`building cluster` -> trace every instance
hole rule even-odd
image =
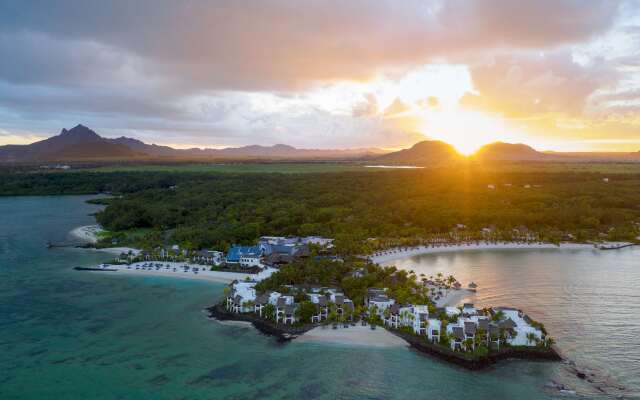
[[[235,313],[254,313],[263,318],[267,318],[266,312],[269,305],[273,313],[272,317],[276,323],[291,324],[298,322],[300,318],[297,311],[301,305],[293,295],[281,293],[276,291],[269,291],[258,294],[255,288],[257,281],[248,280],[246,281],[237,281],[231,284],[230,290],[225,300],[226,309]],[[287,287],[287,293],[302,294],[313,307],[311,318],[311,323],[320,323],[330,319],[333,312],[336,320],[341,321],[348,321],[353,319],[354,305],[353,301],[347,297],[337,288],[314,286],[297,286],[293,285]]]
[[[178,262],[187,261],[203,265],[217,265],[226,264],[243,268],[262,267],[266,266],[275,267],[290,263],[297,258],[308,257],[310,253],[309,248],[314,245],[326,250],[331,248],[333,240],[317,236],[299,237],[286,237],[264,236],[259,239],[257,244],[252,246],[232,245],[227,253],[210,249],[196,250],[181,249],[177,244],[166,248],[158,248],[153,251],[143,251],[138,255],[123,253],[119,258],[122,262],[145,261],[169,261]]]
[[[473,304],[466,303],[461,307],[448,307],[430,311],[427,304],[405,305],[399,304],[387,294],[387,290],[383,288],[369,288],[364,301],[364,306],[370,321],[379,323],[391,329],[407,329],[433,343],[446,342],[453,351],[472,351],[481,345],[498,349],[505,343],[512,346],[535,346],[545,340],[545,333],[534,321],[518,309],[503,307],[492,308],[487,312],[476,309]],[[233,282],[226,300],[226,306],[229,311],[237,313],[255,313],[264,318],[265,307],[270,304],[273,311],[272,318],[278,323],[293,324],[299,321],[297,310],[300,305],[292,295],[275,292],[256,293],[255,281]],[[354,303],[337,288],[288,286],[288,293],[304,294],[305,298],[314,305],[314,312],[311,318],[311,323],[320,323],[327,320],[348,321],[354,319]]]
[[[452,350],[472,351],[479,345],[498,348],[505,343],[512,346],[534,346],[545,340],[545,335],[541,328],[529,317],[520,310],[512,308],[502,307],[491,308],[487,314],[477,309],[470,303],[465,303],[462,308],[448,307],[444,310],[448,318],[445,330],[440,335],[445,334]],[[429,340],[440,340],[433,335]]]

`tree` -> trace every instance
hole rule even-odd
[[[299,304],[296,310],[296,316],[298,320],[304,323],[310,323],[313,315],[315,315],[316,311],[315,305],[309,301],[304,301]]]
[[[264,306],[263,313],[264,318],[271,321],[275,320],[275,314],[276,310],[274,305],[269,303]]]
[[[534,333],[530,332],[531,333],[527,333],[526,336],[528,345],[530,345],[533,343],[537,343],[538,339],[536,335]]]

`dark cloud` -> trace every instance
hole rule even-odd
[[[103,46],[112,51],[103,69],[109,68],[119,55],[123,57],[135,56],[149,63],[148,69],[186,86],[212,89],[253,90],[289,89],[306,86],[311,82],[344,79],[362,79],[387,68],[407,67],[456,52],[499,47],[547,47],[585,39],[610,27],[614,19],[616,7],[606,0],[541,0],[528,2],[497,0],[459,1],[321,1],[222,1],[216,2],[155,0],[151,1],[4,1],[0,7],[0,32],[11,35],[16,47],[27,41],[28,54],[17,52],[18,64],[1,61],[5,79],[19,75],[10,65],[25,66],[24,60],[43,61],[44,57],[55,63],[67,63],[70,75],[87,72],[82,66],[73,66],[81,57],[92,67],[100,69],[94,46]],[[26,32],[35,32],[61,40],[79,42],[77,57],[70,56],[68,51],[60,51],[60,61],[42,45],[43,54],[38,54]],[[46,71],[34,69],[30,74],[39,75]]]
[[[35,130],[52,122],[70,125],[80,122],[108,130],[122,127],[165,135],[161,141],[180,142],[178,132],[183,131],[187,142],[208,139],[208,143],[256,142],[264,138],[291,138],[291,142],[315,141],[345,143],[366,142],[369,128],[376,143],[393,143],[418,137],[414,134],[396,133],[395,127],[379,126],[373,117],[379,112],[375,98],[366,98],[354,107],[350,119],[311,110],[283,116],[254,112],[249,101],[234,98],[236,92],[276,93],[284,98],[318,85],[344,80],[364,81],[380,73],[398,74],[432,61],[456,60],[466,64],[480,56],[493,56],[494,52],[525,52],[524,59],[495,58],[495,66],[477,66],[473,72],[483,102],[494,106],[506,99],[540,97],[548,108],[564,107],[579,108],[584,97],[598,85],[609,84],[610,70],[602,80],[593,78],[590,74],[562,59],[538,63],[530,54],[542,50],[553,52],[567,44],[583,42],[610,29],[619,15],[618,4],[607,0],[557,0],[513,1],[507,0],[307,1],[266,0],[262,1],[86,0],[0,0],[0,113],[6,125]],[[558,86],[568,93],[557,99],[537,88],[558,85],[557,76],[570,82]],[[523,71],[522,89],[503,78],[519,68]],[[531,105],[523,100],[521,109]]]

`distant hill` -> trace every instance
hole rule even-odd
[[[102,158],[128,158],[141,155],[130,148],[103,138],[90,129],[82,125],[78,125],[70,130],[63,129],[59,135],[27,145],[14,145],[0,146],[0,162],[47,161],[53,161],[73,159]]]
[[[404,164],[414,164],[425,165],[434,164],[434,165],[458,161],[462,159],[461,155],[457,152],[453,146],[441,141],[422,141],[417,143],[410,148],[380,156],[376,158],[376,162],[395,164],[401,163]]]
[[[377,156],[385,152],[377,148],[354,149],[298,149],[294,147],[282,144],[271,146],[253,145],[235,148],[215,149],[175,149],[171,147],[145,143],[139,140],[122,136],[114,139],[104,138],[82,124],[69,130],[63,129],[59,135],[27,145],[12,145],[0,146],[0,162],[23,162],[68,161],[100,159],[207,159],[357,159]]]
[[[540,152],[525,144],[516,144],[497,142],[496,143],[488,144],[480,148],[473,156],[474,159],[480,161],[544,161],[552,158],[550,155]]]

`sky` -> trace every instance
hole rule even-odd
[[[640,151],[640,0],[405,0],[401,1],[265,0],[208,1],[130,0],[0,0],[0,144],[29,144],[81,123],[107,137],[130,136],[148,142],[182,147],[220,147],[283,143],[303,148],[407,147],[421,140],[445,140],[466,154],[491,141],[524,142],[539,150],[574,151]]]

